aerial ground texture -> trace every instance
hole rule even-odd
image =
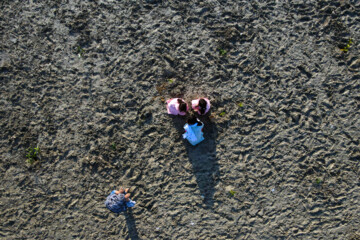
[[[360,142],[360,1],[352,0],[275,1],[221,0],[196,1],[168,0],[132,1],[128,0],[26,1],[1,0],[0,5],[0,130],[0,238],[5,239],[343,239],[360,239],[360,185],[359,180]],[[212,103],[211,114],[201,118],[205,124],[205,141],[194,147],[181,138],[186,117],[168,116],[164,101],[171,97],[182,97],[188,101],[201,96],[208,97]],[[104,202],[109,192],[119,186],[132,186],[132,198],[138,204],[126,214],[114,214],[105,208]],[[27,162],[27,148],[39,147],[40,152],[32,165]]]

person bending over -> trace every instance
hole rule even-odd
[[[180,98],[173,98],[168,100],[167,101],[167,110],[168,114],[177,115],[182,115],[182,116],[186,115],[186,114],[188,110],[188,106],[184,100]]]
[[[119,190],[113,190],[107,198],[105,202],[105,206],[111,211],[115,213],[118,213],[123,212],[127,210],[127,208],[134,207],[136,203],[136,202],[131,200],[130,197],[129,188],[125,189],[121,187]]]
[[[197,145],[199,143],[204,140],[203,134],[203,130],[204,124],[198,119],[194,116],[190,116],[190,118],[186,121],[188,122],[184,125],[185,133],[183,134],[183,138],[188,140],[193,146]]]
[[[210,109],[210,103],[209,99],[205,98],[198,98],[200,99],[192,100],[192,109],[200,115],[205,115]]]

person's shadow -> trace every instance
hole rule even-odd
[[[138,235],[138,231],[137,231],[135,219],[134,219],[131,208],[128,208],[126,212],[124,214],[126,221],[128,229],[128,237],[126,239],[136,240],[140,239]]]
[[[204,123],[204,140],[195,146],[192,146],[186,139],[184,142],[188,155],[190,161],[192,165],[193,169],[202,198],[207,207],[212,208],[214,204],[213,196],[215,192],[215,186],[218,181],[219,175],[219,164],[217,163],[216,152],[216,140],[218,132],[215,123],[211,122],[207,116],[197,118]],[[173,118],[173,121],[176,128],[183,133],[184,131],[183,127],[187,121],[185,119],[177,118]]]

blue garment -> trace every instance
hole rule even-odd
[[[126,201],[125,198],[126,191],[125,194],[121,193],[119,194],[115,194],[116,191],[114,189],[107,198],[105,202],[105,206],[110,210],[113,212],[118,213],[126,211],[128,207],[132,207],[135,206],[136,202],[129,199],[129,201]]]
[[[186,124],[185,123],[184,128],[186,132],[183,134],[183,138],[188,140],[192,145],[195,145],[199,143],[204,140],[202,129],[204,126],[203,122],[201,126],[200,126],[196,123],[192,125]]]
[[[126,202],[126,205],[128,208],[133,207],[135,206],[136,202],[131,200],[130,198],[129,201]]]

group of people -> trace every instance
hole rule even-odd
[[[182,116],[186,115],[189,110],[189,106],[188,105],[183,99],[179,98],[173,98],[166,101],[168,114],[177,115],[182,115]],[[205,115],[210,109],[210,103],[209,99],[205,98],[201,98],[193,100],[191,102],[192,109],[200,115]]]
[[[113,190],[107,198],[105,202],[105,206],[111,211],[117,213],[124,212],[129,208],[135,206],[136,202],[131,200],[130,197],[129,188],[125,189],[121,186],[119,190]],[[183,138],[188,140],[190,144],[195,145],[199,143],[204,140],[203,134],[203,130],[204,124],[197,118],[195,114],[190,113],[187,122],[184,126],[185,132],[183,135]],[[190,109],[187,103],[183,99],[179,98],[173,98],[166,101],[167,105],[167,110],[168,114],[185,116],[190,112],[189,109]],[[210,101],[206,98],[200,98],[191,101],[191,107],[194,112],[200,115],[204,115],[208,113],[210,109]]]
[[[194,114],[190,114],[186,124],[184,125],[185,133],[183,134],[183,138],[189,140],[190,144],[195,145],[199,143],[204,140],[203,133],[203,129],[204,125]],[[168,114],[176,115],[180,115],[185,116],[189,111],[189,107],[187,103],[183,99],[179,98],[174,98],[167,100],[167,110]],[[204,115],[208,113],[210,109],[210,103],[209,99],[205,98],[200,98],[191,101],[191,106],[193,111],[200,115]]]

